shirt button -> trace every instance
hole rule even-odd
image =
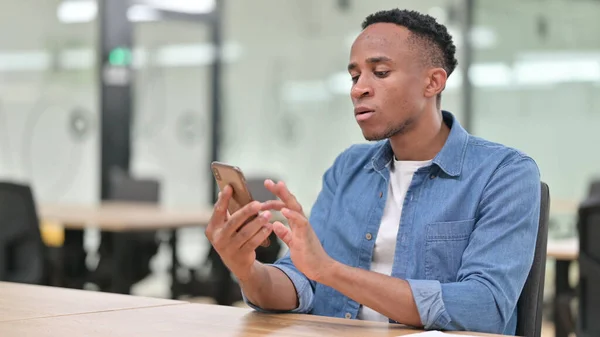
[[[436,177],[433,173],[430,177],[430,179],[434,179]]]
[[[346,319],[350,319],[352,317],[351,313],[346,313],[345,316]]]
[[[365,236],[367,240],[371,240],[372,238],[372,234],[371,233],[367,233]]]
[[[379,198],[382,198],[383,194],[383,192],[380,192],[379,194]]]

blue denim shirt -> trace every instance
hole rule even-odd
[[[514,335],[516,328],[516,305],[532,264],[540,211],[540,177],[537,165],[531,158],[516,150],[469,135],[449,112],[443,111],[444,122],[451,128],[447,141],[430,166],[419,169],[414,176],[404,201],[391,276],[407,280],[412,290],[421,319],[426,329],[481,331]],[[369,270],[374,247],[386,200],[393,152],[388,140],[372,144],[353,145],[340,155],[324,175],[322,189],[310,214],[310,222],[328,254],[336,260],[350,266]],[[293,312],[339,317],[356,318],[361,304],[333,289],[308,279],[295,268],[288,253],[274,264],[292,279],[299,299],[299,306]],[[258,308],[246,300],[251,307]]]

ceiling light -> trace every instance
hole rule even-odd
[[[211,12],[215,9],[216,5],[215,0],[198,0],[194,1],[188,0],[148,0],[144,2],[155,8],[165,10],[185,13],[194,14],[206,14]]]
[[[96,1],[90,0],[79,0],[77,1],[65,1],[60,3],[57,9],[57,16],[60,22],[65,23],[80,23],[93,21],[96,16],[98,11],[98,6]]]
[[[161,17],[159,12],[156,9],[146,5],[136,4],[138,5],[133,5],[128,9],[127,14],[129,21],[134,22],[144,22],[159,21]]]

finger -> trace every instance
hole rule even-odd
[[[280,199],[288,205],[288,208],[298,212],[303,212],[301,204],[298,201],[295,196],[291,193],[287,187],[284,182],[281,181],[276,184],[277,188],[278,194],[276,194]]]
[[[247,223],[250,218],[257,215],[260,210],[261,206],[260,202],[255,201],[246,205],[231,215],[224,228],[224,231],[229,235],[233,233],[246,223]]]
[[[292,231],[287,227],[280,222],[277,222],[273,223],[273,230],[278,237],[289,247],[291,243],[292,239]]]
[[[275,183],[271,180],[267,179],[269,180],[265,180],[265,186],[270,192],[274,194],[286,204],[288,208],[291,208],[297,211],[302,212],[302,208],[301,206],[295,197],[288,189],[285,183],[281,182]]]
[[[272,227],[268,223],[271,216],[269,211],[263,213],[255,219],[249,222],[241,228],[238,232],[233,235],[233,239],[231,245],[235,247],[240,248],[258,232],[264,227]]]
[[[248,240],[244,243],[240,249],[240,252],[243,254],[257,249],[263,242],[267,240],[272,231],[272,226],[269,224],[263,226]]]
[[[306,228],[308,224],[308,221],[306,217],[302,214],[293,210],[287,208],[283,208],[281,212],[283,216],[287,219],[293,230]]]
[[[214,206],[213,212],[211,216],[207,230],[208,231],[212,230],[216,226],[220,226],[226,221],[228,217],[227,212],[230,200],[232,195],[232,189],[228,184],[223,190],[223,191],[219,193],[219,196]]]
[[[262,211],[269,210],[281,211],[284,208],[286,208],[286,205],[283,201],[279,200],[268,200],[270,201],[263,202],[261,208]]]
[[[272,193],[277,196],[278,196],[278,188],[276,184],[270,179],[266,179],[264,183],[265,188],[266,188]]]

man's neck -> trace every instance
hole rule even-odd
[[[443,121],[442,115],[438,110],[438,113],[425,113],[413,126],[407,133],[396,135],[390,138],[391,147],[397,160],[412,161],[424,161],[433,159],[437,155],[444,145],[451,129]]]

